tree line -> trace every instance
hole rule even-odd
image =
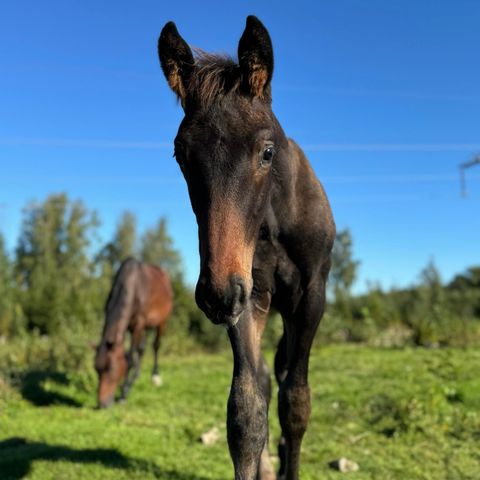
[[[7,253],[3,237],[0,233],[0,337],[4,339],[31,336],[60,338],[67,347],[75,340],[83,345],[99,336],[103,322],[103,310],[113,276],[123,260],[130,256],[164,267],[171,274],[175,295],[175,310],[168,329],[168,345],[176,351],[197,347],[216,349],[225,344],[223,329],[215,328],[196,306],[192,289],[184,280],[181,255],[175,248],[165,219],[161,217],[155,225],[139,233],[134,213],[124,212],[120,217],[111,239],[102,245],[99,240],[100,218],[80,201],[70,199],[64,194],[54,194],[41,203],[31,203],[26,206],[16,247],[12,255]],[[444,284],[434,263],[430,262],[419,274],[418,282],[410,288],[385,291],[377,284],[371,284],[366,294],[354,295],[350,291],[357,277],[360,262],[354,258],[352,237],[347,229],[337,234],[329,283],[329,304],[320,328],[319,342],[361,342],[385,346],[417,345],[421,346],[464,345],[478,343],[480,336],[480,267],[473,267],[455,277],[451,282]],[[274,313],[265,334],[265,342],[271,346],[275,344],[281,331],[281,321]]]
[[[458,274],[449,282],[445,283],[442,279],[438,269],[432,259],[419,273],[417,281],[410,288],[383,290],[379,284],[371,283],[366,293],[359,295],[351,295],[351,289],[357,276],[360,262],[353,258],[353,242],[349,230],[344,230],[337,234],[333,255],[333,265],[329,281],[330,285],[330,305],[323,323],[323,335],[326,340],[333,341],[366,342],[374,345],[391,347],[412,346],[437,347],[442,346],[457,346],[462,347],[480,343],[480,266],[469,267],[466,271]]]

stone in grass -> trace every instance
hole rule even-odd
[[[344,457],[341,457],[340,459],[329,462],[329,466],[333,469],[339,471],[343,473],[355,472],[359,470],[359,465],[355,462]]]
[[[220,436],[220,432],[218,428],[214,427],[209,430],[201,435],[200,437],[200,441],[205,445],[209,446],[213,445],[219,440]]]

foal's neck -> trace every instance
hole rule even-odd
[[[272,208],[280,228],[282,232],[294,237],[302,231],[307,230],[333,230],[333,220],[330,210],[329,203],[322,185],[316,176],[310,163],[300,147],[291,139],[284,139],[287,143],[281,152],[277,167],[277,174],[275,178],[275,186],[272,198]]]

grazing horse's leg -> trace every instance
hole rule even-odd
[[[163,383],[159,370],[158,359],[158,353],[161,341],[162,327],[158,326],[156,329],[155,336],[153,344],[154,358],[154,364],[152,372],[152,379],[153,383],[157,386],[161,386]]]
[[[138,377],[140,370],[141,360],[145,350],[146,336],[142,329],[137,328],[132,333],[132,342],[129,354],[129,364],[126,378],[121,391],[121,399],[125,400],[131,388]]]
[[[263,472],[264,462],[260,462],[268,437],[268,393],[269,387],[264,366],[264,361],[261,355],[261,337],[265,326],[270,298],[270,294],[265,294],[267,308],[258,309],[253,305],[253,312],[245,314],[235,326],[229,327],[228,332],[232,348],[234,360],[233,378],[228,403],[227,425],[228,443],[235,470],[235,480],[274,479],[273,472]]]
[[[281,456],[281,471],[278,478],[288,480],[298,480],[301,443],[308,424],[311,409],[310,402],[310,391],[308,383],[308,368],[310,351],[317,328],[324,311],[325,301],[325,286],[328,266],[314,278],[310,280],[298,307],[294,315],[286,317],[285,322],[287,338],[285,344],[280,343],[281,350],[277,355],[276,363],[278,367],[277,374],[281,381],[279,389],[278,402],[279,417],[282,430],[282,438],[280,442],[279,452]],[[286,350],[287,356],[287,369],[285,373],[284,355]],[[286,372],[286,377],[282,380]]]

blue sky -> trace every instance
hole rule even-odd
[[[243,2],[59,1],[3,1],[0,7],[0,230],[13,250],[19,231],[22,207],[31,199],[43,200],[49,193],[64,191],[97,210],[102,220],[101,237],[108,240],[123,209],[135,212],[141,229],[166,215],[177,247],[182,251],[189,281],[195,283],[198,267],[196,226],[183,180],[172,156],[172,143],[182,114],[160,71],[156,50],[157,37],[166,20],[174,20],[185,39],[193,46],[235,54],[247,14],[255,14],[265,23],[273,39],[275,58],[273,86],[273,108],[288,135],[300,142],[329,195],[338,227],[352,229],[355,256],[362,261],[356,291],[364,290],[367,280],[380,282],[384,287],[408,285],[415,281],[421,268],[433,257],[445,280],[470,265],[480,263],[480,166],[467,172],[469,198],[460,198],[458,164],[480,152],[480,28],[480,1],[362,1],[358,0],[274,2]]]

